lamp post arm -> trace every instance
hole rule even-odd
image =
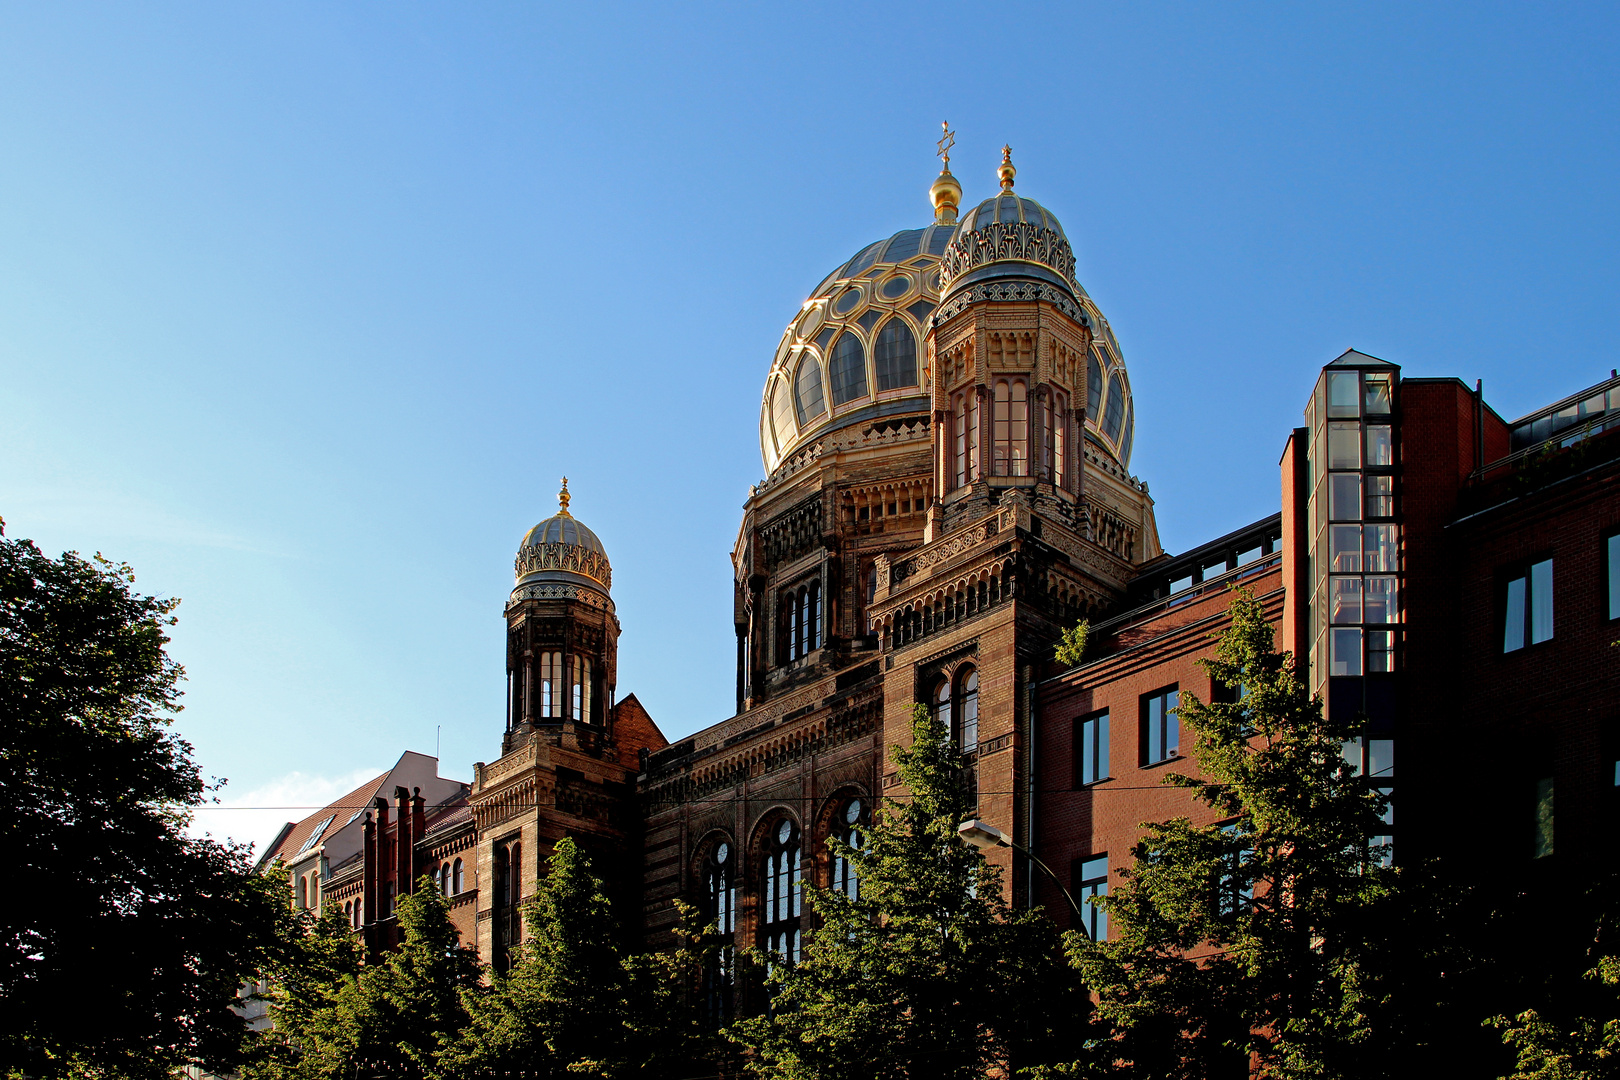
[[[1021,854],[1042,870],[1058,888],[1068,903],[1075,917],[1078,929],[1090,941],[1090,934],[1084,913],[1068,889],[1049,866],[1027,849],[1010,841],[1003,839],[1002,843]]]

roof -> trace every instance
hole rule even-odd
[[[258,862],[260,869],[279,858],[288,861],[322,842],[324,838],[339,830],[367,809],[393,770],[389,770],[299,822],[291,824],[290,830],[284,830],[278,841],[269,846]]]

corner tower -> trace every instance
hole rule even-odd
[[[573,836],[618,897],[633,904],[639,896],[640,835],[633,794],[635,776],[645,753],[665,746],[664,738],[633,696],[615,702],[618,623],[610,594],[611,568],[605,548],[593,532],[573,517],[565,478],[558,513],[535,526],[524,536],[515,561],[515,583],[504,610],[507,627],[507,707],[499,760],[476,764],[469,803],[478,830],[477,877],[461,902],[476,903],[478,954],[498,970],[504,970],[523,934],[522,903],[531,894],[543,860],[562,836]]]

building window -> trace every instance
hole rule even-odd
[[[979,717],[978,690],[979,681],[976,670],[970,669],[957,677],[956,737],[959,748],[964,753],[971,753],[977,750],[979,740],[978,721]]]
[[[838,838],[848,848],[858,851],[863,846],[859,830],[864,806],[859,798],[850,800],[835,820],[835,827]],[[835,853],[832,866],[831,887],[833,891],[841,893],[851,900],[859,899],[859,889],[856,869],[852,861],[842,854]]]
[[[1003,380],[995,382],[993,418],[994,470],[997,476],[1028,476],[1028,406],[1026,385],[1023,380]]]
[[[1607,580],[1607,617],[1611,620],[1620,619],[1620,532],[1607,537],[1605,541]]]
[[[464,877],[464,865],[462,859],[458,858],[454,862],[452,870],[451,883],[452,895],[459,895],[465,890]]]
[[[971,387],[955,394],[953,401],[953,457],[954,488],[965,487],[977,477],[978,437],[978,399],[976,391]]]
[[[1075,765],[1076,787],[1092,784],[1109,777],[1109,712],[1103,711],[1075,720],[1076,761]]]
[[[1064,488],[1066,479],[1066,465],[1068,398],[1063,392],[1054,390],[1050,396],[1048,406],[1043,410],[1044,424],[1044,440],[1047,476],[1056,487]]]
[[[1535,785],[1533,850],[1533,857],[1538,858],[1554,854],[1554,780],[1550,776],[1537,781]]]
[[[929,704],[934,714],[936,719],[945,731],[948,737],[954,734],[952,723],[952,690],[950,681],[942,678],[935,687]]]
[[[734,982],[734,939],[736,908],[735,870],[732,845],[723,840],[713,846],[704,862],[703,877],[704,912],[714,926],[718,939],[718,946],[710,957],[704,977],[705,992],[710,1018],[718,1021],[730,1017]]]
[[[1104,425],[1104,433],[1108,439],[1118,445],[1120,441],[1125,409],[1123,376],[1116,370],[1110,378]]]
[[[301,910],[309,907],[307,891],[307,881],[304,876],[300,875],[296,878],[295,887],[295,896],[294,907]]]
[[[789,964],[797,963],[800,953],[801,890],[799,879],[800,836],[798,828],[791,820],[783,819],[770,834],[767,844],[763,888],[764,905],[763,922],[763,944],[766,949],[781,956]]]
[[[589,722],[592,718],[592,690],[593,672],[591,659],[575,653],[573,657],[572,684],[572,717],[577,721]]]
[[[786,663],[800,659],[821,646],[822,626],[822,600],[819,580],[813,580],[785,590],[779,595],[779,609],[781,620],[780,644],[781,662]]]
[[[1140,754],[1142,765],[1154,764],[1174,758],[1179,753],[1179,722],[1174,712],[1179,704],[1178,688],[1171,687],[1142,697]]]
[[[1108,875],[1107,854],[1101,854],[1077,861],[1074,873],[1076,883],[1072,892],[1081,912],[1082,926],[1092,941],[1102,941],[1107,939],[1107,912],[1095,903],[1097,898],[1108,896]]]
[[[915,386],[917,382],[917,352],[915,336],[900,318],[892,318],[879,333],[875,347],[875,365],[878,391]]]
[[[1252,847],[1235,847],[1235,841],[1239,827],[1236,822],[1222,826],[1221,831],[1229,847],[1222,853],[1217,884],[1216,908],[1222,917],[1234,917],[1247,911],[1253,900],[1253,886],[1247,869],[1254,853]]]
[[[798,425],[802,428],[826,411],[819,365],[815,356],[807,352],[801,360],[794,379],[794,403]]]
[[[558,651],[547,651],[539,654],[539,717],[544,718],[561,718],[563,709],[562,700],[562,653]]]
[[[1389,475],[1370,475],[1365,477],[1366,502],[1365,517],[1370,518],[1392,518],[1394,514],[1394,477]]]
[[[867,394],[866,366],[864,349],[860,341],[853,333],[845,332],[838,339],[833,348],[829,369],[830,380],[834,406],[840,405]]]
[[[1553,560],[1547,559],[1532,564],[1527,572],[1508,581],[1506,588],[1503,651],[1510,652],[1548,640],[1553,636]]]
[[[1087,416],[1094,426],[1100,427],[1101,417],[1101,407],[1104,387],[1103,374],[1104,365],[1095,346],[1089,353],[1087,368]]]

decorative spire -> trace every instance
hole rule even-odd
[[[569,506],[571,501],[571,497],[568,490],[568,480],[564,476],[561,481],[562,487],[558,495],[560,507],[560,516],[571,517]]]
[[[1012,192],[1016,170],[1011,161],[1011,154],[1010,145],[1004,145],[1002,161],[997,171],[1001,189],[1006,192]]]
[[[948,126],[948,122],[942,122],[942,137],[938,142],[937,156],[942,158],[941,173],[930,189],[930,196],[934,206],[936,224],[952,224],[956,222],[962,193],[961,187],[949,170],[949,151],[954,146],[955,134]]]

